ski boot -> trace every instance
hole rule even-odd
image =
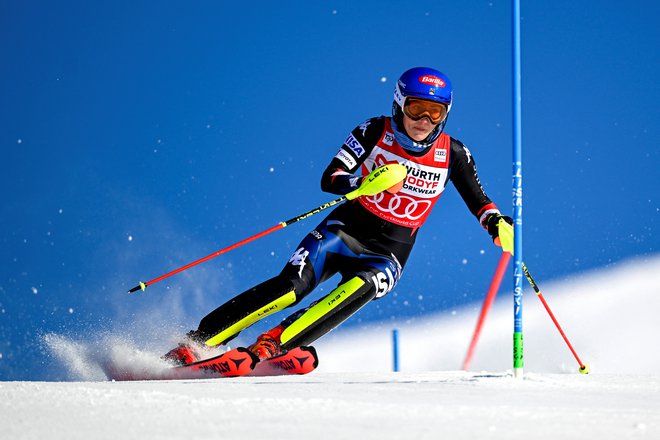
[[[280,347],[280,337],[285,328],[281,324],[258,337],[256,342],[247,348],[251,351],[251,352],[258,356],[260,360],[268,359],[282,354]]]
[[[161,359],[165,360],[177,366],[187,365],[198,361],[202,359],[203,346],[197,337],[197,331],[191,331],[186,334],[186,341],[179,343],[178,346],[171,350],[161,357]]]

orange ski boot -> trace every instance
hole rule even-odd
[[[193,363],[198,361],[199,357],[197,353],[194,348],[186,344],[182,343],[161,357],[166,360],[176,365],[185,365]]]
[[[251,352],[258,356],[260,360],[268,359],[277,356],[281,354],[280,345],[280,337],[285,328],[281,324],[258,337],[256,342],[247,348],[251,351]]]
[[[161,358],[178,366],[190,364],[198,361],[202,359],[202,353],[201,344],[198,339],[196,331],[191,331],[186,334],[185,341],[178,344],[178,346],[165,354]]]

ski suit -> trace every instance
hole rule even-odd
[[[482,225],[488,214],[500,212],[485,193],[479,181],[474,160],[469,150],[459,141],[444,133],[431,145],[417,154],[404,150],[395,140],[390,117],[381,116],[367,120],[352,131],[322,175],[321,186],[324,191],[343,195],[359,187],[363,176],[380,166],[390,163],[401,163],[408,169],[403,188],[395,194],[384,192],[371,197],[364,196],[335,208],[316,228],[306,235],[280,273],[276,276],[242,293],[216,309],[201,320],[197,334],[208,345],[222,344],[233,338],[243,329],[266,316],[300,302],[320,283],[338,273],[342,278],[337,288],[308,307],[297,311],[282,322],[285,329],[281,337],[282,349],[309,344],[340,324],[371,300],[382,297],[396,286],[414,244],[418,232],[449,181],[453,183],[469,209]]]

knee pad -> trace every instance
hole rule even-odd
[[[237,336],[239,332],[263,318],[296,303],[296,293],[292,282],[287,278],[278,276],[242,293],[219,307],[202,319],[197,332],[208,347],[225,343]]]
[[[330,331],[346,320],[375,297],[377,292],[370,275],[363,272],[341,284],[324,298],[317,302],[285,329],[281,336],[282,348],[286,350],[299,346],[309,344]]]

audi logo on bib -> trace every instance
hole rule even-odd
[[[422,200],[416,199],[410,196],[397,194],[391,195],[383,192],[367,199],[373,203],[379,210],[392,216],[397,219],[403,219],[411,221],[418,221],[427,213],[432,205],[432,200]]]

